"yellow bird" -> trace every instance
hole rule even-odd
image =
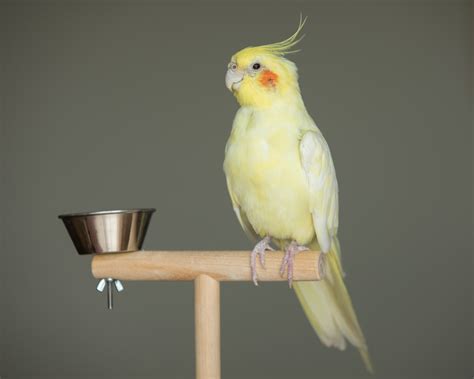
[[[301,39],[300,34],[305,21],[301,20],[298,29],[292,36],[281,42],[255,47],[247,47],[232,56],[225,79],[227,88],[233,93],[240,105],[234,119],[232,130],[226,146],[224,168],[229,192],[236,215],[245,232],[253,238],[260,240],[253,249],[250,262],[253,281],[257,284],[256,266],[258,257],[263,266],[265,250],[273,250],[271,242],[285,250],[285,254],[280,273],[287,271],[289,285],[293,287],[310,322],[323,344],[345,350],[347,340],[358,349],[368,370],[373,371],[365,339],[360,327],[343,279],[338,238],[338,187],[335,170],[327,142],[306,109],[300,92],[296,65],[285,57]],[[298,251],[319,249],[326,254],[326,279],[319,282],[292,282],[293,260]]]

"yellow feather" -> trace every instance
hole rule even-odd
[[[330,347],[334,347],[345,350],[345,343],[344,339],[348,339],[359,351],[363,361],[367,369],[370,373],[374,372],[367,345],[356,315],[348,292],[344,283],[340,260],[339,244],[336,237],[331,246],[331,250],[326,256],[326,270],[327,276],[323,281],[317,282],[295,282],[293,286],[296,294],[310,323],[324,344]],[[318,247],[313,245],[313,249]]]
[[[299,43],[304,37],[304,35],[300,36],[302,30],[307,19],[305,16],[304,20],[300,14],[300,19],[298,27],[295,33],[286,39],[282,41],[270,44],[263,45],[259,46],[251,46],[244,49],[237,53],[235,56],[244,60],[249,57],[253,57],[257,55],[265,54],[269,54],[281,57],[285,55],[297,52],[290,49]]]
[[[245,212],[247,218],[258,235],[263,236],[269,234],[275,238],[282,239],[292,238],[303,244],[313,240],[315,234],[309,209],[309,199],[306,178],[301,166],[298,148],[298,138],[299,130],[293,127],[295,120],[291,114],[284,115],[271,109],[264,111],[257,115],[248,108],[241,108],[236,116],[232,133],[227,145],[224,166],[229,185],[240,206]]]

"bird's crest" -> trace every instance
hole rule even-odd
[[[286,39],[282,41],[271,44],[264,45],[256,47],[256,48],[275,55],[282,56],[289,54],[295,53],[301,50],[290,50],[303,39],[305,35],[300,35],[301,32],[308,17],[303,18],[300,13],[300,19],[298,27],[295,33]]]

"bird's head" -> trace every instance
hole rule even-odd
[[[266,107],[283,98],[290,98],[295,95],[299,96],[298,76],[296,65],[284,57],[286,55],[297,51],[291,50],[303,37],[298,37],[306,20],[300,19],[299,27],[295,33],[290,37],[283,41],[267,45],[247,47],[233,55],[229,64],[225,79],[227,88],[233,92],[241,106]]]

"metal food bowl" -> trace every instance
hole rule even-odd
[[[152,215],[155,209],[150,208],[146,209],[114,210],[83,213],[65,214],[57,216],[63,221],[72,240],[79,254],[94,254],[127,252],[131,252],[140,250],[144,241],[148,226]]]

